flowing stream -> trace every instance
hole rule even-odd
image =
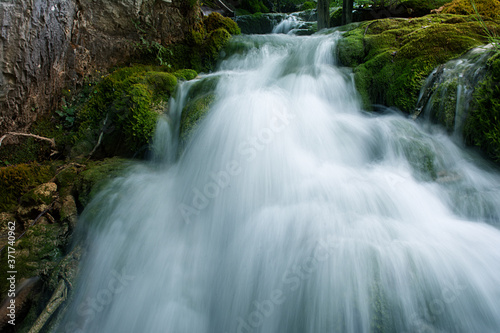
[[[307,36],[274,35],[236,36],[217,72],[183,84],[170,106],[169,118],[159,122],[152,161],[132,166],[127,175],[116,180],[87,207],[81,220],[88,246],[72,303],[56,332],[240,333],[421,332],[500,332],[500,173],[478,157],[456,146],[442,130],[431,127],[424,130],[414,121],[394,112],[370,113],[362,111],[349,69],[336,66],[335,49],[340,34]],[[213,89],[202,93],[215,95],[208,114],[176,152],[180,111],[201,93],[201,85],[211,81]]]

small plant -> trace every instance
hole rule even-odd
[[[133,21],[139,35],[140,41],[135,44],[135,48],[139,51],[154,56],[155,60],[162,66],[167,66],[165,67],[171,68],[171,66],[168,62],[169,57],[173,55],[173,51],[165,47],[160,43],[151,39],[150,34],[137,22]],[[155,31],[156,33],[156,29],[150,25],[149,29]]]
[[[65,99],[63,96],[62,101],[62,110],[56,110],[55,112],[60,118],[62,122],[62,127],[66,129],[68,129],[72,128],[75,122],[75,119],[77,111],[75,107],[73,106],[68,106],[65,101]]]
[[[500,52],[500,36],[498,35],[487,27],[481,15],[480,15],[474,0],[470,0],[473,8],[476,15],[476,20],[480,23],[486,34],[488,39],[489,43],[492,44],[495,49],[495,51],[498,55]]]

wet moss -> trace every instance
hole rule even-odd
[[[25,235],[14,244],[16,251],[16,280],[19,281],[23,279],[47,274],[55,267],[57,262],[61,259],[64,252],[64,248],[67,242],[64,235],[66,231],[64,227],[58,224],[53,224],[49,225],[43,224],[31,226],[26,232]],[[0,266],[0,278],[2,282],[0,291],[1,295],[5,295],[8,287],[3,281],[6,281],[8,269],[7,264],[7,251],[2,251]]]
[[[35,163],[29,164],[21,164],[16,166],[0,167],[0,188],[2,188],[0,199],[0,211],[10,211],[16,207],[22,195],[37,186],[50,180],[53,175],[53,171],[49,165],[42,165]]]
[[[483,81],[479,84],[474,93],[471,110],[464,127],[464,134],[467,144],[474,145],[480,147],[490,158],[497,162],[500,162],[500,55],[498,54],[490,59],[488,65],[489,72]]]
[[[455,125],[455,113],[457,105],[457,93],[458,83],[456,79],[454,80],[446,81],[441,83],[437,88],[435,92],[439,98],[435,98],[432,102],[431,111],[432,109],[431,119],[435,122],[443,125],[450,134],[453,130]]]
[[[181,69],[183,70],[179,70],[173,73],[176,78],[181,80],[185,80],[188,81],[193,79],[197,77],[198,75],[198,74],[195,70],[189,69]]]
[[[203,21],[197,24],[188,32],[184,43],[173,45],[169,47],[168,63],[172,64],[173,70],[186,69],[191,69],[200,72],[205,72],[213,70],[219,58],[218,56],[220,51],[230,38],[231,35],[240,34],[240,29],[236,23],[231,19],[214,12],[203,19]]]
[[[454,0],[443,7],[442,13],[457,14],[463,15],[476,14],[472,3],[474,3],[478,13],[483,17],[491,19],[500,19],[500,2],[497,0]]]
[[[237,24],[232,20],[223,16],[216,12],[211,13],[211,14],[204,18],[203,23],[207,31],[214,31],[221,28],[225,30],[232,35],[237,35],[241,33],[241,31]]]
[[[452,15],[429,15],[424,17],[415,19],[385,19],[362,23],[357,27],[345,33],[345,38],[339,42],[339,59],[344,65],[354,67],[356,85],[364,104],[365,108],[371,108],[371,104],[384,104],[388,106],[394,106],[408,113],[412,112],[416,104],[420,89],[425,79],[436,66],[461,55],[472,48],[487,43],[482,25],[472,17],[468,17]],[[491,21],[485,23],[494,30],[499,28],[498,23]]]
[[[94,92],[85,106],[78,115],[78,143],[73,151],[73,155],[88,154],[92,148],[96,146],[98,142],[103,144],[100,152],[101,156],[119,155],[124,156],[131,156],[148,144],[153,133],[157,119],[164,106],[174,91],[177,84],[177,79],[175,75],[161,70],[165,67],[155,67],[140,65],[136,65],[118,70],[109,75],[96,85]]]
[[[182,112],[181,120],[180,137],[181,147],[184,145],[192,132],[196,128],[198,124],[206,115],[211,105],[215,100],[215,95],[212,93],[208,93],[203,95],[202,95],[191,101],[186,105]]]
[[[219,81],[220,77],[216,76],[209,76],[211,77],[206,77],[196,82],[190,87],[187,98],[188,102],[182,111],[179,136],[181,148],[187,141],[190,135],[197,125],[204,117],[210,108],[215,99],[215,90]]]
[[[124,173],[129,165],[128,160],[116,157],[113,158],[105,159],[101,161],[89,162],[86,166],[85,170],[81,172],[75,182],[75,188],[77,203],[80,208],[85,207],[97,193],[103,189],[110,180]]]

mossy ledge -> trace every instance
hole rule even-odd
[[[500,164],[500,53],[490,58],[488,65],[488,73],[485,79],[479,85],[474,92],[471,110],[464,127],[464,136],[468,144],[478,146],[490,158]]]
[[[488,39],[480,22],[473,16],[467,16],[447,14],[435,14],[413,19],[384,19],[365,22],[349,26],[344,38],[339,41],[338,52],[338,58],[342,64],[354,68],[356,86],[366,109],[371,109],[372,104],[382,104],[399,108],[402,112],[410,113],[414,110],[420,90],[426,78],[437,66],[463,54],[472,48],[488,43]],[[484,22],[490,31],[494,33],[500,32],[500,24],[487,18]]]

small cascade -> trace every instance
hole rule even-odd
[[[490,57],[493,46],[491,44],[473,49],[460,58],[452,60],[438,67],[430,74],[421,90],[416,110],[413,116],[415,118],[421,115],[430,120],[444,126],[448,132],[460,137],[462,132],[465,120],[467,116],[474,89],[477,84],[484,76],[486,72],[485,64]]]
[[[169,117],[160,123],[155,141],[155,163],[137,163],[95,197],[82,214],[79,223],[86,247],[70,304],[54,332],[253,333],[500,332],[500,175],[463,151],[442,133],[430,133],[413,121],[394,113],[369,114],[362,110],[349,72],[336,66],[335,51],[341,33],[293,36],[283,34],[235,36],[231,41],[233,53],[227,55],[216,72],[183,84],[170,107]],[[212,100],[203,119],[192,129],[177,126],[182,113],[196,104],[206,106],[205,100]],[[178,155],[175,145],[183,147]]]
[[[297,12],[289,14],[275,13],[270,13],[258,15],[245,15],[237,16],[235,20],[238,24],[243,34],[263,34],[276,33],[296,35],[310,35],[316,32],[317,26],[316,22],[317,18],[315,10],[306,10],[308,11]]]

